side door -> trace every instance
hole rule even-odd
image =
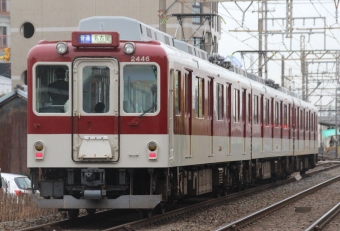
[[[110,162],[116,162],[119,158],[119,138],[118,115],[119,115],[118,104],[119,100],[118,95],[118,88],[119,84],[118,77],[119,69],[117,60],[112,58],[79,58],[74,61],[73,66],[72,87],[73,85],[72,103],[72,113],[73,117],[72,121],[73,151],[72,159],[77,162],[89,162],[93,161]]]

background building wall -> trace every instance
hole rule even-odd
[[[67,40],[71,38],[71,32],[77,30],[78,24],[81,19],[94,16],[124,16],[136,19],[155,28],[159,28],[159,1],[149,0],[129,0],[123,1],[101,0],[60,0],[56,1],[48,0],[21,0],[19,1],[11,1],[11,35],[12,41],[11,54],[12,72],[11,76],[12,80],[12,89],[18,84],[25,84],[26,68],[27,63],[26,60],[29,50],[41,40]],[[167,15],[174,13],[193,13],[192,8],[193,3],[177,3],[172,0],[166,0],[166,7],[172,6],[167,13]],[[166,24],[166,32],[174,37],[177,28],[177,39],[181,39],[182,35],[178,32],[182,29],[178,27],[176,17],[170,17]],[[199,25],[193,25],[191,17],[184,19],[184,30],[185,38],[189,38],[192,33],[197,30]],[[23,37],[25,30],[24,23],[31,24],[34,28],[34,33],[32,37],[28,38]],[[202,6],[202,13],[211,13],[211,5],[216,3],[205,3]],[[205,27],[201,27],[198,31],[202,33]],[[217,33],[219,39],[220,34],[213,31],[216,36]]]

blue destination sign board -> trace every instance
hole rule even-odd
[[[110,31],[111,32],[105,31],[75,31],[73,32],[72,33],[72,45],[75,47],[110,47],[115,48],[119,47],[120,43],[119,34],[118,32]]]
[[[81,44],[111,44],[112,42],[112,35],[110,34],[78,34],[78,43]]]

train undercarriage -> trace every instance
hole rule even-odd
[[[148,213],[157,207],[164,213],[166,203],[172,203],[182,198],[196,196],[209,193],[219,196],[252,187],[265,182],[288,178],[294,172],[303,173],[309,169],[314,168],[317,162],[317,155],[293,156],[277,158],[259,159],[213,164],[167,168],[148,169],[144,168],[129,169],[97,168],[89,168],[59,169],[47,168],[41,169],[31,168],[32,189],[40,191],[39,197],[35,197],[35,201],[40,208],[55,208],[68,211],[70,217],[77,217],[80,209],[86,209],[88,213],[92,213],[99,209],[139,209]]]

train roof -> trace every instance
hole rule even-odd
[[[195,56],[203,59],[208,61],[208,56],[207,52],[192,45],[179,40],[175,39],[168,34],[158,30],[141,22],[134,19],[121,16],[95,16],[87,18],[81,20],[78,27],[79,31],[115,31],[119,32],[121,40],[146,41],[156,40],[161,42]]]
[[[277,91],[279,95],[283,93],[296,99],[293,101],[295,102],[299,101],[300,105],[302,100],[298,95],[291,91],[276,84],[271,80],[266,80],[256,75],[249,73],[242,69],[235,66],[231,66],[227,63],[225,58],[217,54],[213,54],[209,57],[207,52],[183,41],[178,40],[167,34],[143,23],[135,19],[122,16],[96,16],[83,19],[79,22],[78,31],[115,31],[119,32],[121,40],[146,41],[144,42],[155,40],[188,54],[197,57],[206,61],[210,68],[212,68],[212,63],[216,64],[216,70],[222,71],[222,70],[218,68],[223,68],[223,71],[228,71],[230,76],[237,78],[241,75],[248,78],[242,78],[242,82],[246,81],[247,82],[258,89],[264,88],[260,91],[270,92]],[[189,62],[192,62],[191,57],[193,56],[187,56]],[[305,102],[301,104],[309,104]]]
[[[310,103],[302,100],[302,99],[295,97],[295,95],[287,89],[279,87],[275,88],[265,83],[264,79],[262,79],[254,75],[256,78],[248,78],[245,76],[241,76],[237,73],[229,70],[218,65],[215,65],[208,61],[193,58],[193,57],[185,52],[179,51],[174,47],[170,47],[163,44],[163,47],[170,58],[170,61],[175,62],[180,62],[188,66],[188,68],[193,68],[198,67],[198,69],[209,70],[210,73],[213,73],[213,76],[219,76],[233,83],[237,82],[243,86],[251,86],[252,89],[256,89],[258,93],[266,95],[268,94],[276,97],[280,100],[285,101],[288,103],[293,103],[298,106],[303,106],[312,110],[315,111],[316,107]]]
[[[147,41],[156,40],[189,54],[218,65],[231,71],[248,78],[266,85],[293,97],[301,100],[301,97],[293,92],[274,83],[270,80],[264,80],[263,78],[247,72],[243,69],[229,64],[226,58],[215,53],[209,57],[207,52],[183,41],[178,40],[169,35],[143,23],[135,19],[122,16],[96,16],[87,18],[81,20],[78,27],[79,31],[118,31],[122,40]]]

